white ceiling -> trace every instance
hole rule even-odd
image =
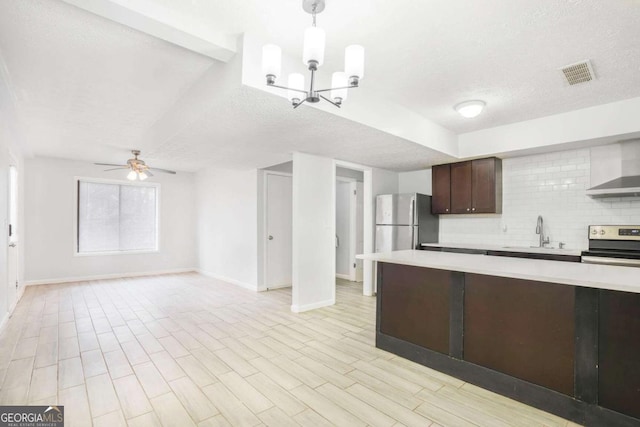
[[[57,0],[0,0],[0,50],[14,95],[14,102],[26,141],[34,154],[97,161],[123,161],[131,148],[143,148],[143,157],[159,166],[193,171],[206,166],[253,168],[287,161],[292,151],[303,151],[396,170],[410,170],[449,160],[447,156],[414,143],[316,109],[303,107],[292,112],[284,99],[230,81],[214,78],[233,65],[221,63],[116,23]],[[327,31],[327,58],[323,74],[342,68],[343,47],[352,43],[362,43],[367,51],[365,78],[359,91],[374,91],[457,133],[461,133],[639,96],[640,86],[640,4],[635,0],[485,0],[481,2],[393,0],[327,0],[327,8],[318,18],[318,24]],[[301,1],[148,0],[193,28],[208,28],[230,37],[247,30],[280,45],[293,56],[300,56],[302,31],[311,22],[300,6]],[[564,84],[558,67],[584,59],[591,59],[599,80],[570,88]],[[472,98],[484,99],[488,104],[487,112],[473,120],[464,120],[451,109],[455,103]]]

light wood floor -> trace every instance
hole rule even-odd
[[[29,287],[0,336],[0,405],[20,404],[65,405],[66,426],[220,426],[278,426],[402,426],[575,426],[560,418],[494,394],[374,348],[375,298],[361,296],[361,286],[340,281],[335,306],[301,314],[290,313],[291,289],[255,293],[192,273],[186,274]]]

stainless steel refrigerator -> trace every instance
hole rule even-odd
[[[375,252],[385,252],[409,249],[419,249],[420,243],[438,243],[439,221],[438,216],[431,214],[431,196],[415,193],[407,194],[397,194],[379,195],[376,199],[376,225]]]

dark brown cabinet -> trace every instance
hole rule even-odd
[[[502,213],[502,167],[500,158],[487,158],[436,166],[432,167],[432,184],[433,188],[432,209],[433,214],[449,214]]]
[[[451,297],[450,293],[451,271],[439,270],[395,264],[384,263],[384,288],[379,289],[380,306],[379,328],[383,333],[444,354],[449,354],[450,346],[449,339],[450,305]]]
[[[626,292],[490,275],[377,262],[377,298],[376,347],[497,393],[571,420],[580,425],[640,427],[640,293]]]
[[[502,173],[501,160],[494,158],[472,160],[472,176],[471,180],[472,186],[472,213],[501,213],[502,209]]]
[[[602,406],[633,417],[640,418],[640,366],[638,356],[640,349],[640,294],[623,292],[600,290],[598,320],[599,337],[598,348],[598,403]]]
[[[472,161],[464,162],[451,164],[451,213],[458,214],[471,213],[472,187]]]
[[[433,166],[432,171],[432,213],[437,214],[444,214],[451,213],[451,169],[449,164]]]

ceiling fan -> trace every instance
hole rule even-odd
[[[137,179],[143,181],[154,174],[150,171],[176,174],[176,172],[170,170],[158,168],[153,168],[149,166],[142,160],[137,158],[140,154],[140,150],[132,150],[133,158],[127,160],[126,165],[122,165],[107,163],[94,163],[95,165],[108,166],[114,166],[114,168],[107,169],[104,171],[109,171],[125,169],[131,169],[126,178],[133,181]]]

